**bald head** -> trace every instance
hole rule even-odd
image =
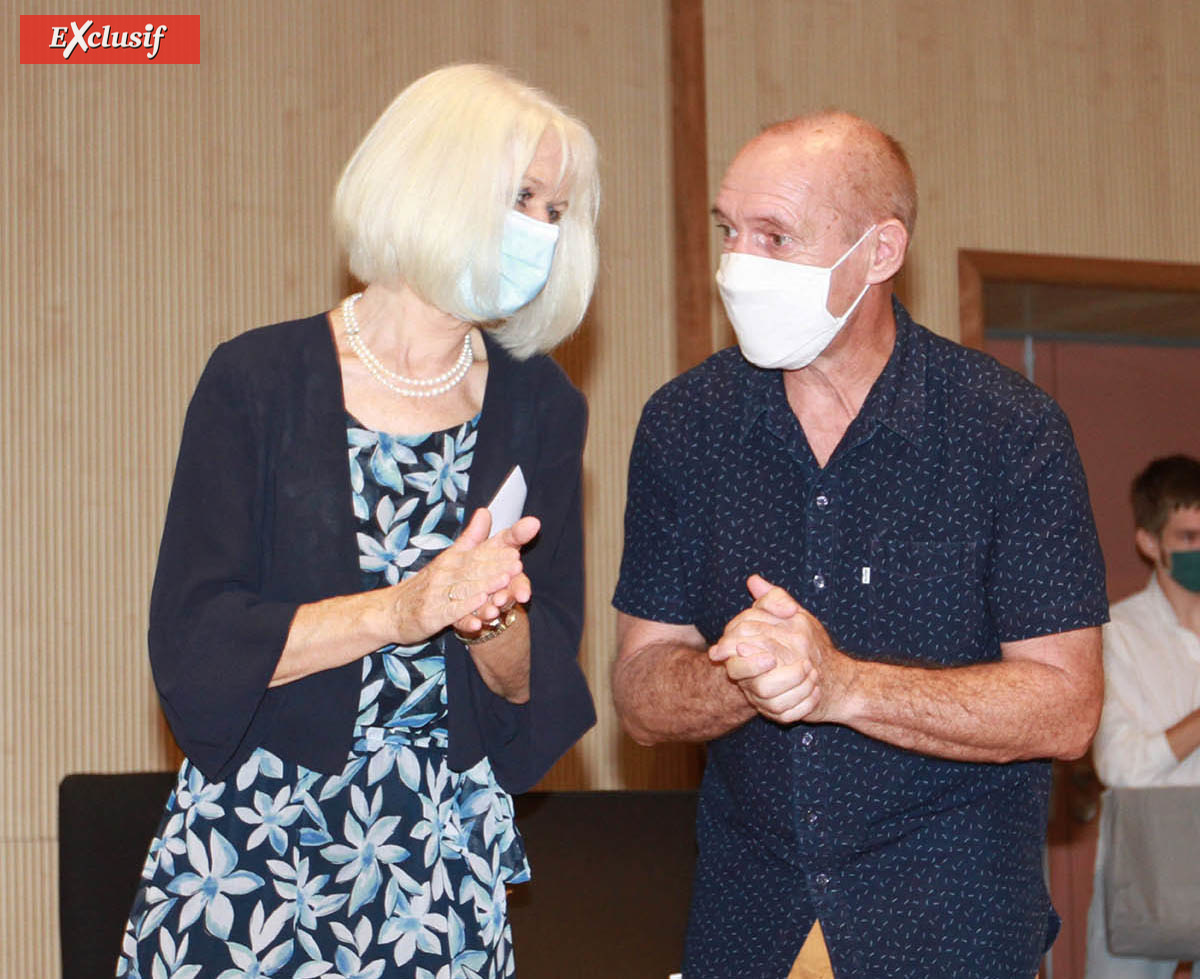
[[[900,143],[868,122],[847,112],[831,110],[805,115],[769,126],[751,142],[785,140],[803,156],[827,164],[831,179],[827,191],[830,203],[843,217],[843,235],[847,241],[854,240],[870,225],[889,218],[897,218],[911,235],[916,220],[917,200],[915,178]]]

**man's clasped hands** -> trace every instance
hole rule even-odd
[[[751,575],[746,583],[755,604],[731,619],[720,639],[708,649],[709,659],[723,665],[729,680],[738,685],[752,707],[763,716],[779,723],[838,721],[844,718],[855,682],[858,662],[837,649],[822,624],[786,591],[757,575]]]

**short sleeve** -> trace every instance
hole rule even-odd
[[[1084,473],[1067,420],[1058,406],[1046,398],[1044,410],[1034,419],[1015,426],[1002,441],[1003,457],[988,585],[989,606],[1001,641],[1014,641],[1104,624],[1108,617],[1104,570]]]
[[[643,619],[674,624],[692,624],[697,617],[690,605],[684,569],[687,565],[681,554],[685,536],[681,528],[678,495],[687,480],[677,448],[687,426],[674,424],[672,410],[659,393],[647,405],[640,420],[630,458],[624,530],[624,546],[619,577],[613,603],[618,610]]]

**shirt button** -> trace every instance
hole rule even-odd
[[[813,576],[812,581],[815,588],[819,590],[823,589],[825,586],[825,577],[819,573]]]
[[[817,507],[823,509],[827,507],[829,503],[828,497],[824,494],[819,494],[815,499],[815,503]]]
[[[819,814],[814,810],[809,810],[805,817],[807,824],[811,827],[815,826],[819,820]]]
[[[800,742],[803,747],[810,747],[813,743],[815,739],[812,732],[806,732],[801,736]]]
[[[814,878],[814,883],[819,891],[824,891],[830,882],[830,877],[824,873],[818,873]]]

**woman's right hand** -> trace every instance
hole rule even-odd
[[[504,589],[523,572],[520,549],[540,531],[540,520],[531,516],[523,517],[512,526],[490,538],[491,513],[482,507],[475,512],[458,538],[414,576],[388,589],[396,643],[403,645],[416,645],[486,605],[491,595]]]

